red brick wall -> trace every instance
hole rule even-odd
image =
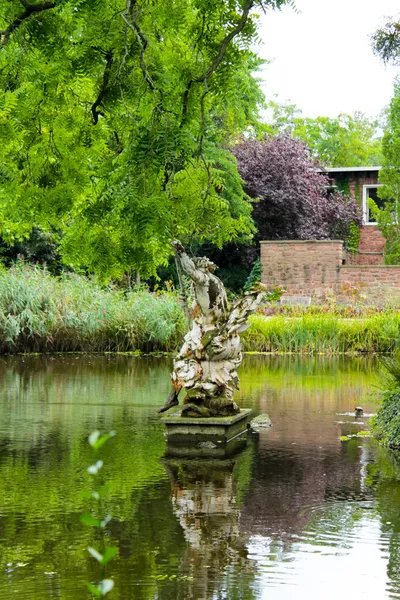
[[[360,233],[359,252],[378,252],[383,253],[385,245],[385,240],[381,233],[376,225],[367,225],[360,228]]]
[[[337,173],[333,173],[329,176],[332,178],[334,184],[340,184],[340,182],[346,181],[348,182],[350,194],[359,202],[361,207],[362,203],[363,185],[374,185],[378,184],[378,171],[366,172],[355,172]],[[357,181],[358,183],[358,194],[356,194],[357,188]]]
[[[337,293],[341,294],[348,285],[359,288],[360,292],[372,300],[377,301],[389,300],[392,298],[400,299],[400,266],[389,266],[385,265],[373,266],[365,266],[357,265],[351,266],[343,265],[340,270],[340,286]]]
[[[379,302],[396,298],[400,300],[400,266],[370,265],[342,265],[342,241],[276,241],[272,242],[261,242],[262,282],[270,289],[282,284],[290,295],[301,295],[308,296],[326,291],[332,291],[340,297],[350,299],[351,293],[346,294],[345,289],[357,287],[370,301]]]
[[[325,290],[336,290],[339,280],[339,269],[342,263],[342,241],[275,241],[273,242],[261,242],[262,282],[271,289],[278,285],[284,285],[289,294],[311,295],[313,293],[320,293]]]
[[[384,258],[383,253],[366,252],[360,253],[352,254],[346,258],[346,264],[351,265],[384,265]]]
[[[353,265],[384,265],[384,254],[385,240],[381,234],[377,226],[373,225],[369,225],[360,228],[360,232],[359,253],[349,253],[346,258],[346,264]]]
[[[373,225],[368,225],[360,228],[360,236],[359,253],[348,257],[347,263],[352,264],[371,265],[384,263],[383,250],[384,252],[385,241],[377,227]],[[363,196],[363,185],[374,185],[378,184],[378,171],[365,172],[353,172],[333,174],[331,175],[334,182],[339,184],[344,181],[348,182],[350,194],[355,197],[360,206],[362,206]]]

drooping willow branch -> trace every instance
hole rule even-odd
[[[15,18],[5,30],[0,30],[0,48],[6,46],[9,42],[12,32],[16,30],[22,23],[32,15],[46,10],[54,8],[56,6],[55,2],[44,2],[37,4],[30,4],[24,0],[20,0],[25,9],[19,16]]]

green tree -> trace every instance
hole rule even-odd
[[[390,264],[400,264],[400,258],[400,81],[396,82],[394,90],[394,95],[390,103],[387,119],[387,123],[382,142],[383,154],[382,168],[379,173],[379,182],[384,185],[378,189],[378,196],[385,200],[384,208],[379,209],[370,199],[371,209],[381,231],[386,240],[385,255],[385,263]]]
[[[381,143],[379,136],[379,119],[370,119],[360,112],[356,112],[352,115],[342,113],[335,118],[320,116],[313,118],[304,117],[301,111],[294,104],[280,103],[275,99],[268,104],[270,115],[270,121],[267,126],[267,130],[273,134],[285,133],[303,141],[310,149],[315,158],[325,165],[331,167],[336,167],[380,165],[382,160]]]
[[[400,24],[398,19],[394,18],[390,18],[384,25],[376,30],[372,37],[372,46],[374,53],[382,59],[384,63],[388,64],[399,65],[400,63]]]
[[[170,255],[170,241],[175,237],[201,242],[209,241],[219,246],[232,239],[249,240],[254,230],[249,199],[245,196],[233,157],[227,149],[248,128],[257,129],[257,110],[263,98],[254,74],[261,62],[250,48],[257,35],[255,11],[290,4],[292,0],[162,0],[58,0],[33,4],[23,0],[9,0],[0,7],[0,141],[1,147],[0,188],[0,235],[7,244],[28,237],[33,227],[60,232],[62,258],[66,264],[82,265],[107,277],[118,277],[131,268],[147,276],[154,274],[158,264],[166,264]]]

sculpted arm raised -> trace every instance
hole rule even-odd
[[[194,282],[201,285],[207,283],[207,276],[201,270],[197,269],[193,261],[187,254],[184,247],[177,239],[172,244],[176,253],[178,254],[180,263],[183,270]]]

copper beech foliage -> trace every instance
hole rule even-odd
[[[232,149],[236,157],[240,174],[245,182],[245,190],[248,195],[259,200],[254,206],[253,214],[258,230],[258,238],[266,240],[281,239],[347,239],[351,233],[351,223],[361,224],[361,210],[354,198],[331,190],[328,176],[321,171],[321,167],[313,161],[305,144],[299,140],[283,135],[274,137],[267,137],[261,141],[255,140],[244,141]]]

